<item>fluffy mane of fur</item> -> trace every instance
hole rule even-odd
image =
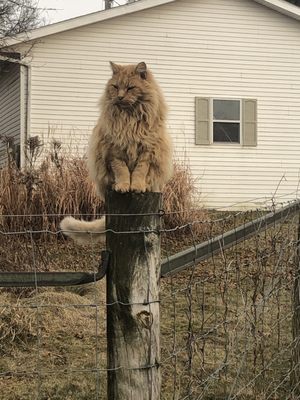
[[[146,186],[138,191],[160,191],[172,174],[171,145],[169,137],[166,131],[166,118],[167,108],[162,93],[151,72],[147,69],[145,80],[141,77],[136,65],[122,66],[113,65],[113,76],[108,82],[103,96],[100,103],[102,110],[100,117],[91,137],[88,155],[88,165],[90,176],[96,183],[99,196],[104,200],[106,187],[116,184],[116,174],[110,163],[115,159],[124,161],[131,173],[137,164],[139,157],[146,155],[149,167]],[[129,103],[123,107],[117,103],[118,90],[114,86],[125,90],[129,87],[135,87],[127,94]],[[120,191],[129,191],[128,187]]]
[[[108,187],[121,192],[134,191],[138,192],[153,191],[161,191],[172,174],[172,148],[171,141],[166,128],[166,119],[167,109],[163,95],[151,72],[147,68],[146,64],[142,62],[136,65],[118,65],[111,63],[113,74],[106,86],[104,94],[100,102],[102,112],[90,138],[88,154],[88,168],[90,176],[96,185],[98,194],[103,201]],[[62,230],[76,240],[81,231],[89,231],[88,222],[81,223],[69,217],[61,223]]]

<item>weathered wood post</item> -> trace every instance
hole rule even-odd
[[[300,215],[299,213],[297,243],[295,258],[295,276],[293,292],[293,308],[292,331],[293,336],[292,357],[292,364],[291,383],[291,387],[295,396],[300,394]]]
[[[107,193],[106,203],[108,216],[106,226],[108,230],[107,237],[107,248],[111,253],[107,277],[107,331],[108,353],[108,400],[160,400],[160,388],[161,384],[160,365],[159,285],[160,273],[160,223],[161,193],[146,193],[142,194],[132,193],[121,194],[111,191]]]

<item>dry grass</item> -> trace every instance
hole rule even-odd
[[[238,400],[291,400],[288,373],[290,365],[291,321],[291,293],[293,282],[293,243],[297,225],[288,224],[272,227],[265,233],[198,265],[171,278],[163,279],[161,283],[161,334],[163,383],[162,400],[185,399],[191,385],[192,392],[190,399],[202,398],[206,400],[229,398],[230,389],[235,386]],[[106,399],[105,388],[106,346],[105,337],[105,281],[87,287],[63,289],[38,289],[22,295],[0,290],[0,305],[7,304],[6,308],[0,307],[0,399],[13,400],[38,398],[56,400],[65,399],[69,400]],[[55,243],[52,253],[48,251],[48,263],[52,266],[54,256],[63,246],[67,254],[60,253],[57,257],[57,269],[60,262],[68,264],[70,269],[87,264],[87,255],[73,249],[64,247],[62,243]],[[95,366],[98,349],[98,365],[103,370],[98,378],[92,370]],[[48,243],[39,243],[44,257]],[[267,397],[277,387],[274,396]],[[190,368],[189,361],[191,355],[193,360]],[[257,379],[248,385],[256,374]]]
[[[163,194],[163,199],[164,209],[166,216],[164,220],[166,229],[171,229],[177,226],[187,225],[197,220],[201,221],[208,220],[208,215],[207,211],[203,209],[201,205],[199,206],[201,196],[197,189],[196,180],[193,176],[187,164],[185,164],[178,162],[174,162],[174,174],[172,179],[168,183]],[[205,230],[204,225],[197,224],[193,226],[194,234],[199,235],[203,234],[203,230]]]
[[[205,400],[235,398],[239,400],[296,400],[300,396],[292,397],[289,375],[292,337],[291,328],[291,293],[294,280],[294,255],[297,226],[297,220],[291,220],[274,226],[253,238],[202,263],[196,267],[161,281],[161,337],[163,382],[162,400],[201,398]],[[0,290],[0,400],[31,400],[35,398],[57,400],[71,400],[106,399],[105,282],[101,281],[95,284],[78,288],[29,290],[25,292]],[[32,270],[32,252],[34,248],[36,266],[38,270],[86,270],[97,264],[99,250],[88,249],[84,252],[70,242],[56,241],[52,243],[39,240],[33,243],[24,241],[12,243],[9,253],[10,267],[20,265]],[[169,253],[174,253],[175,242],[179,250],[186,239],[192,237],[191,232],[186,237],[177,235],[177,242],[164,241]],[[0,260],[9,250],[4,243],[1,247]],[[94,371],[96,364],[102,371],[97,375]],[[220,228],[227,229],[227,223]]]
[[[102,281],[91,287],[73,288],[57,290],[47,289],[30,290],[0,290],[0,400],[32,400],[38,392],[40,399],[48,399],[85,400],[93,398],[105,399],[105,371],[98,376],[92,371],[96,364],[105,370],[106,365],[105,320],[105,285]],[[10,161],[8,168],[0,169],[0,230],[7,232],[25,230],[48,230],[57,231],[58,225],[63,215],[68,214],[93,218],[104,210],[103,205],[97,198],[93,184],[89,181],[84,159],[65,156],[58,142],[54,142],[50,151],[44,156],[42,164],[37,162],[41,157],[42,145],[36,139],[28,143],[28,167],[21,171]],[[99,260],[99,248],[89,248],[84,252],[70,241],[53,240],[49,243],[49,235],[29,237],[29,236],[1,236],[0,247],[0,271],[31,271],[68,270],[72,271],[97,269]],[[165,215],[164,220],[165,228],[169,229],[191,223],[195,219],[208,219],[206,212],[202,210],[193,211],[197,194],[195,188],[195,183],[187,166],[176,163],[174,178],[169,182],[163,195]],[[178,238],[182,237],[178,250],[193,240],[190,234],[183,238],[182,234],[187,231],[181,230],[164,239],[164,244],[173,254],[177,249]],[[200,237],[205,232],[202,224],[193,227],[193,233]]]
[[[54,215],[77,214],[89,214],[93,216],[103,210],[103,205],[97,198],[93,184],[89,179],[84,159],[64,156],[58,143],[54,141],[51,151],[44,157],[44,161],[38,164],[34,153],[26,169],[20,170],[12,163],[0,170],[0,218],[0,226],[7,231],[26,229],[57,229],[57,221]],[[10,217],[11,215],[20,217]]]
[[[99,348],[98,361],[98,367],[105,369],[106,360],[105,349],[104,307],[94,308],[91,304],[103,302],[104,292],[102,281],[97,286],[99,290],[100,299],[93,289],[85,292],[84,296],[74,292],[70,289],[64,291],[51,289],[33,292],[29,296],[17,298],[14,294],[0,293],[0,303],[9,305],[1,309],[0,318],[0,338],[1,342],[0,351],[1,358],[0,363],[0,400],[31,400],[39,394],[39,398],[55,400],[65,399],[69,400],[80,399],[96,398],[97,387],[96,380],[103,393],[105,385],[105,375],[97,380],[92,370],[96,367],[96,349]],[[98,324],[96,331],[96,312]]]
[[[65,214],[81,216],[86,219],[91,219],[104,212],[104,205],[97,197],[93,183],[89,180],[85,159],[78,157],[70,157],[64,153],[59,142],[54,141],[49,152],[43,156],[43,163],[37,162],[42,156],[42,145],[36,137],[27,143],[29,158],[26,169],[20,171],[13,162],[9,162],[8,167],[0,170],[0,228],[7,231],[15,231],[23,229],[46,230],[57,230],[59,221]],[[166,213],[164,220],[165,228],[167,229],[187,224],[196,219],[207,219],[207,213],[199,207],[197,211],[193,211],[196,199],[198,199],[195,182],[188,167],[177,162],[174,166],[174,176],[165,189],[163,196],[163,207]],[[202,228],[199,224],[196,233],[200,235]]]

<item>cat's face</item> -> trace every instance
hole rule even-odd
[[[132,110],[137,105],[144,101],[147,96],[147,89],[148,85],[147,78],[147,68],[145,63],[140,63],[135,66],[133,65],[125,66],[117,65],[111,62],[111,67],[114,74],[107,84],[106,93],[106,98],[110,101],[111,105],[120,109]]]

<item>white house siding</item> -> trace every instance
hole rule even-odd
[[[17,145],[20,143],[20,72],[20,66],[16,64],[7,63],[0,73],[0,136],[6,136],[14,139],[14,144]],[[0,139],[0,167],[6,164],[7,158],[7,145]]]
[[[204,204],[210,207],[228,207],[233,204],[238,208],[263,204],[266,197],[276,196],[285,200],[294,198],[297,194],[300,171],[300,23],[251,0],[179,0],[173,3],[43,38],[33,49],[31,100],[31,135],[41,135],[45,138],[55,136],[82,153],[85,149],[88,135],[98,116],[97,102],[110,73],[108,61],[112,60],[119,63],[131,63],[143,60],[149,64],[164,90],[169,106],[169,126],[174,139],[177,157],[189,163],[193,174],[197,177]],[[222,144],[205,146],[195,145],[194,101],[198,97],[255,98],[258,104],[258,147],[243,147],[239,145]]]

